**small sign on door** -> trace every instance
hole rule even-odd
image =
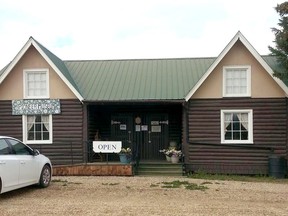
[[[159,125],[159,121],[151,121],[151,125]]]
[[[141,125],[141,130],[144,131],[148,131],[148,125]]]
[[[120,124],[120,130],[126,130],[127,128],[126,124]]]
[[[153,125],[155,126],[151,126],[151,132],[161,132],[161,126],[159,125],[160,126],[156,125],[158,126]]]
[[[141,130],[141,126],[139,125],[135,125],[135,130],[136,132],[140,132]]]

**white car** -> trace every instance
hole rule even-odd
[[[42,187],[48,187],[50,183],[52,175],[52,165],[49,159],[45,155],[40,154],[38,150],[34,150],[20,141],[14,138],[5,136],[0,136],[0,194],[13,190],[31,185],[37,184]]]

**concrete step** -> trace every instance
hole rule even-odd
[[[135,175],[152,176],[182,176],[183,174],[182,164],[175,164],[164,162],[160,163],[154,162],[147,162],[145,163],[140,163],[137,170],[135,171]]]

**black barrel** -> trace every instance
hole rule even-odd
[[[286,172],[286,170],[287,162],[285,158],[280,156],[274,155],[270,155],[269,158],[269,176],[277,178],[285,178]]]

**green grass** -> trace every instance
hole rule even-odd
[[[183,181],[175,180],[177,181],[167,182],[162,182],[162,188],[179,188],[183,187],[188,190],[200,190],[202,191],[208,189],[208,187],[202,185],[198,185],[194,183],[190,183],[187,181]]]
[[[186,177],[196,179],[214,180],[218,180],[235,181],[254,182],[264,182],[279,183],[283,183],[288,184],[288,179],[278,179],[271,177],[270,177],[263,175],[255,175],[251,176],[243,175],[237,175],[213,174],[209,174],[202,172],[198,172],[196,173],[190,174]]]
[[[68,181],[66,180],[56,179],[52,179],[52,181],[50,182],[59,183],[59,182],[62,183],[68,183]]]
[[[186,189],[191,190],[199,190],[203,191],[209,188],[203,185],[198,185],[194,183],[189,183],[191,184],[185,185],[185,187]]]
[[[62,186],[68,186],[68,184],[81,184],[83,183],[75,182],[69,182],[66,180],[56,179],[52,179],[51,183],[52,182],[57,183],[62,183]]]
[[[113,186],[121,184],[119,183],[102,183],[102,185],[106,185]]]

